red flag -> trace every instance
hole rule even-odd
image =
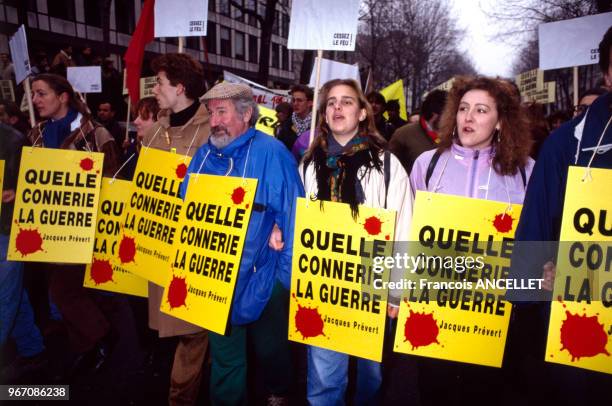
[[[131,101],[134,105],[138,102],[140,94],[140,78],[145,46],[154,39],[154,0],[145,0],[138,23],[130,41],[128,48],[124,56],[124,60],[126,65],[126,87],[128,90]]]

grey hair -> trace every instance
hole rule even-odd
[[[252,97],[239,97],[231,99],[233,103],[238,114],[243,118],[250,107],[252,110],[252,114],[249,122],[249,126],[254,127],[256,124],[259,117],[259,110],[257,104]]]

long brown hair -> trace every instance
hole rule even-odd
[[[501,175],[515,175],[519,169],[527,164],[532,142],[530,135],[528,120],[522,108],[516,91],[511,84],[503,80],[479,76],[474,77],[464,76],[458,76],[455,80],[447,98],[446,104],[440,120],[440,135],[441,141],[437,149],[441,152],[451,147],[454,140],[456,129],[456,117],[461,99],[469,90],[485,90],[495,101],[500,125],[499,136],[494,137],[492,143],[495,152],[492,163],[494,170]]]
[[[77,96],[67,79],[59,75],[46,73],[37,75],[32,79],[32,83],[39,81],[43,81],[59,96],[63,93],[67,94],[69,99],[68,104],[69,108],[81,113],[81,114],[89,119],[91,115],[87,107]]]

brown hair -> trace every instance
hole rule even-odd
[[[66,78],[56,74],[50,74],[46,73],[37,75],[32,80],[32,84],[37,81],[43,81],[59,96],[63,93],[67,94],[69,99],[68,104],[69,108],[81,113],[84,116],[89,119],[91,115],[88,108],[76,95],[71,85]]]
[[[205,89],[203,68],[199,61],[186,54],[171,53],[158,56],[152,61],[151,66],[156,75],[160,71],[164,71],[171,85],[176,87],[180,82],[185,88],[185,94],[187,98],[193,100],[197,99],[203,94]]]
[[[438,150],[443,151],[450,148],[454,140],[456,129],[456,117],[461,99],[469,90],[484,90],[495,100],[500,126],[499,137],[494,137],[492,143],[495,152],[492,163],[494,170],[501,175],[514,175],[522,167],[526,165],[532,142],[530,136],[528,120],[510,83],[503,80],[479,76],[474,77],[460,76],[455,78],[452,88],[449,93],[440,122],[440,136],[441,140]]]
[[[136,115],[142,115],[143,119],[148,120],[151,116],[153,121],[157,121],[157,116],[160,109],[157,100],[153,97],[146,97],[139,100],[136,107]]]

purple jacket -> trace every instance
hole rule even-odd
[[[495,172],[491,165],[491,158],[492,146],[478,151],[460,146],[454,143],[451,148],[446,150],[441,154],[430,179],[427,188],[425,182],[427,169],[436,150],[427,151],[421,154],[415,162],[410,175],[410,182],[412,190],[414,196],[418,190],[429,191],[475,198],[519,204],[523,203],[526,187],[523,183],[523,179],[520,172],[512,176],[502,176]],[[530,177],[535,161],[529,157],[525,168],[526,180]]]

